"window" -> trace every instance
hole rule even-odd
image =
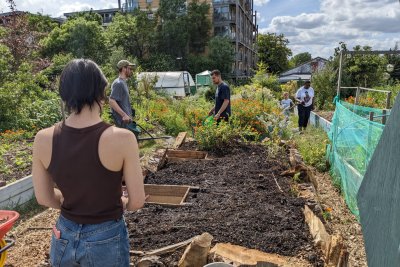
[[[134,10],[135,9],[139,8],[139,4],[138,0],[127,0],[126,3],[123,4],[123,8],[125,12],[126,11],[129,12]]]
[[[224,6],[222,7],[218,7],[214,8],[214,19],[217,20],[223,21],[225,20],[229,20],[231,17],[231,15],[229,11],[229,6]]]

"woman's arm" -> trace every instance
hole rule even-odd
[[[54,183],[50,175],[46,169],[41,159],[46,154],[50,152],[51,154],[51,148],[49,152],[49,146],[51,146],[51,142],[47,142],[52,138],[51,134],[50,137],[45,131],[49,131],[47,129],[44,131],[41,131],[36,135],[33,147],[33,155],[32,172],[34,189],[36,198],[39,204],[45,206],[53,208],[60,209],[61,205],[63,202],[63,198],[62,194],[60,190],[54,188]]]
[[[140,164],[139,155],[139,151],[137,142],[135,137],[133,133],[128,131],[123,131],[121,134],[122,139],[124,140],[122,149],[123,157],[123,173],[126,186],[128,193],[128,200],[121,200],[126,203],[126,209],[130,211],[134,211],[139,209],[144,206],[145,198],[144,185],[143,180],[143,176]]]

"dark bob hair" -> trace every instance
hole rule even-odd
[[[105,94],[105,89],[108,83],[104,75],[96,63],[91,60],[85,59],[74,59],[68,63],[61,74],[60,81],[59,91],[61,98],[65,103],[67,111],[79,114],[84,106],[87,105],[90,107],[96,102],[101,108],[100,102],[106,99]]]

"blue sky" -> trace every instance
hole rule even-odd
[[[369,45],[375,50],[387,50],[394,47],[397,42],[400,46],[400,5],[399,0],[254,0],[258,14],[259,33],[264,33],[268,32],[282,34],[289,40],[289,47],[295,55],[302,52],[309,52],[314,57],[320,56],[327,58],[333,55],[334,49],[343,40],[350,49],[356,45]],[[15,0],[18,9],[35,13],[39,12],[57,17],[66,12],[117,7],[118,0]],[[9,11],[5,0],[0,0],[0,12]]]

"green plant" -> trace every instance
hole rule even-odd
[[[206,89],[205,95],[205,99],[209,101],[214,101],[215,99],[216,88],[214,87],[210,87],[210,89],[209,87],[207,91]]]
[[[26,130],[30,130],[38,128],[48,127],[60,119],[60,106],[57,93],[52,91],[46,90],[50,85],[48,79],[41,73],[34,74],[31,65],[25,63],[20,65],[18,71],[10,75],[6,82],[0,84],[0,131],[21,129]]]
[[[258,67],[255,75],[251,80],[253,84],[253,85],[258,86],[262,88],[267,88],[274,92],[278,92],[277,93],[281,92],[281,88],[279,83],[278,76],[271,73],[268,73],[268,67],[265,63],[261,62],[257,65]]]
[[[321,129],[310,126],[304,134],[300,135],[295,135],[294,138],[296,145],[306,164],[310,165],[314,167],[319,171],[327,171],[326,161],[325,159],[326,151],[326,147],[328,140],[326,133]]]
[[[329,221],[333,218],[332,217],[331,211],[332,213],[332,208],[328,208],[330,207],[327,208],[326,207],[322,213],[322,215],[325,221]]]
[[[91,19],[87,20],[84,16],[79,16],[73,19],[68,20],[58,28],[54,28],[47,37],[41,40],[42,52],[44,56],[51,57],[60,53],[70,53],[77,58],[88,58],[92,59],[99,64],[105,63],[108,59],[109,55],[109,51],[103,29],[100,22]]]
[[[257,140],[259,136],[257,132],[252,131],[251,126],[244,126],[244,127],[240,125],[240,121],[235,115],[231,117],[229,122],[221,121],[218,125],[216,121],[212,124],[208,124],[197,127],[196,126],[195,137],[198,142],[200,149],[213,151],[220,152],[226,151],[232,144],[233,140],[240,140],[244,141],[251,140]]]
[[[298,187],[297,184],[292,184],[290,187],[290,188],[289,192],[291,196],[296,197],[298,197],[299,193]]]
[[[299,172],[297,172],[293,177],[293,181],[297,183],[300,183],[301,182],[301,178],[300,177],[301,173]]]
[[[326,109],[328,104],[332,103],[333,99],[336,94],[336,90],[335,89],[337,81],[336,73],[331,63],[327,63],[324,69],[320,70],[313,75],[312,83],[313,87],[317,89],[316,96],[316,104],[319,109]]]

